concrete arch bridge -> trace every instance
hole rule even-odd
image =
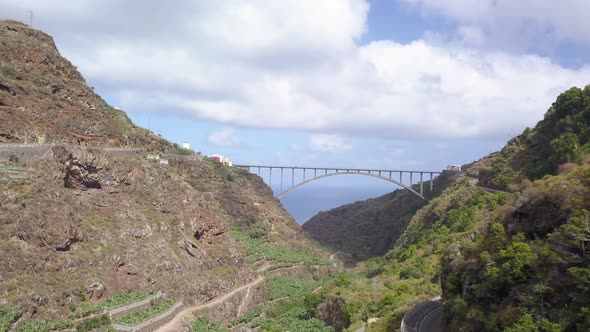
[[[280,192],[276,198],[280,198],[292,191],[311,182],[325,178],[334,176],[347,175],[359,175],[372,177],[388,181],[408,190],[425,201],[424,192],[425,189],[432,191],[434,184],[434,178],[442,173],[441,171],[399,170],[371,169],[342,168],[305,167],[293,166],[248,165],[233,165],[262,177],[272,189],[273,172],[280,174]],[[267,180],[265,175],[268,175]]]

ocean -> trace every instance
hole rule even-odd
[[[326,211],[339,206],[370,198],[381,196],[398,188],[391,186],[384,185],[362,186],[357,185],[343,186],[312,187],[310,183],[309,189],[304,186],[293,191],[284,196],[281,201],[286,210],[288,210],[298,223],[302,224],[321,211]]]

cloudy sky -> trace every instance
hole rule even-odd
[[[177,142],[188,141],[197,151],[226,154],[238,163],[419,169],[438,170],[450,163],[467,163],[500,148],[508,139],[537,122],[560,92],[574,85],[583,86],[590,82],[590,0],[297,0],[181,0],[172,2],[148,0],[53,0],[0,0],[0,17],[28,21],[28,10],[34,10],[34,26],[53,35],[62,54],[76,64],[91,86],[113,105],[126,110],[137,123]]]

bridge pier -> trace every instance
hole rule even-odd
[[[423,195],[423,174],[424,173],[420,172],[420,194]]]
[[[431,171],[430,176],[430,190],[432,193],[433,189],[433,174]]]

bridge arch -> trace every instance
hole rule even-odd
[[[301,182],[284,191],[277,195],[279,199],[287,194],[292,191],[302,186],[314,181],[333,176],[342,175],[360,175],[369,176],[391,182],[400,186],[408,190],[417,196],[426,201],[425,197],[410,187],[394,179],[376,174],[365,172],[339,171],[341,172],[330,173],[319,175]]]

